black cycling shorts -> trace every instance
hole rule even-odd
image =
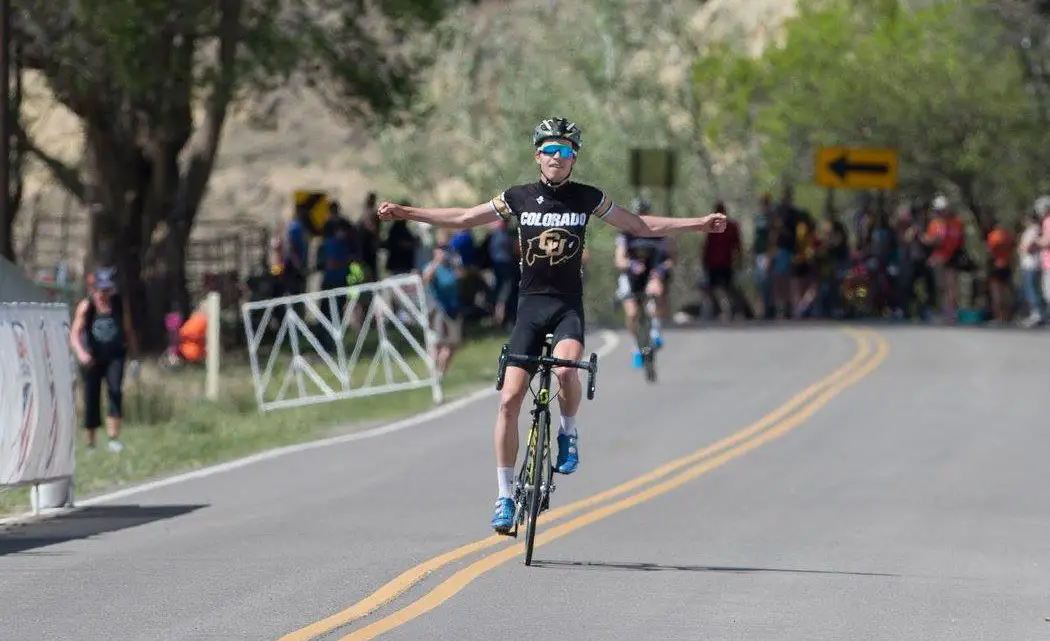
[[[553,334],[553,346],[563,339],[574,339],[584,344],[584,314],[582,298],[540,294],[527,294],[519,297],[517,309],[517,317],[508,342],[508,351],[513,354],[532,356],[541,356],[545,334]],[[533,375],[537,369],[536,365],[524,366],[518,365]]]

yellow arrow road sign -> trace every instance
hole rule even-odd
[[[834,147],[818,149],[815,160],[814,175],[816,183],[822,186],[847,189],[870,189],[891,190],[896,189],[898,182],[898,156],[895,149]]]

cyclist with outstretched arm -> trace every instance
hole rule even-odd
[[[541,173],[538,181],[512,186],[490,201],[468,208],[420,208],[383,202],[378,211],[381,220],[409,219],[447,228],[465,229],[515,217],[519,226],[520,261],[521,275],[517,318],[508,342],[510,353],[540,356],[546,333],[554,335],[553,357],[581,361],[584,347],[584,328],[582,262],[586,225],[594,217],[635,236],[659,237],[688,232],[722,232],[727,222],[723,214],[711,214],[697,218],[665,218],[636,215],[614,204],[602,190],[570,179],[582,144],[581,128],[564,118],[547,118],[533,129],[534,157]],[[506,369],[494,434],[499,494],[490,526],[501,535],[509,533],[514,518],[513,480],[518,444],[518,417],[534,368],[510,364]],[[556,469],[561,474],[573,474],[579,462],[577,414],[582,392],[576,369],[558,368],[560,420]]]

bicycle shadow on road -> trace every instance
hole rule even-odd
[[[790,568],[765,568],[695,565],[666,565],[642,562],[621,562],[573,561],[551,560],[544,561],[533,559],[532,567],[544,567],[556,569],[631,571],[672,571],[695,572],[730,573],[741,574],[766,573],[817,574],[853,576],[888,577],[901,577],[897,574],[833,570],[794,569]]]
[[[38,520],[12,524],[0,527],[0,557],[27,552],[75,540],[89,539],[97,536],[191,513],[208,505],[160,505],[152,506],[130,505],[97,506],[75,509],[69,513]]]

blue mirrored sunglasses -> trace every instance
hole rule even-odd
[[[573,159],[576,155],[575,151],[570,145],[552,144],[541,146],[540,151],[543,155],[553,156],[558,155],[563,158]]]

